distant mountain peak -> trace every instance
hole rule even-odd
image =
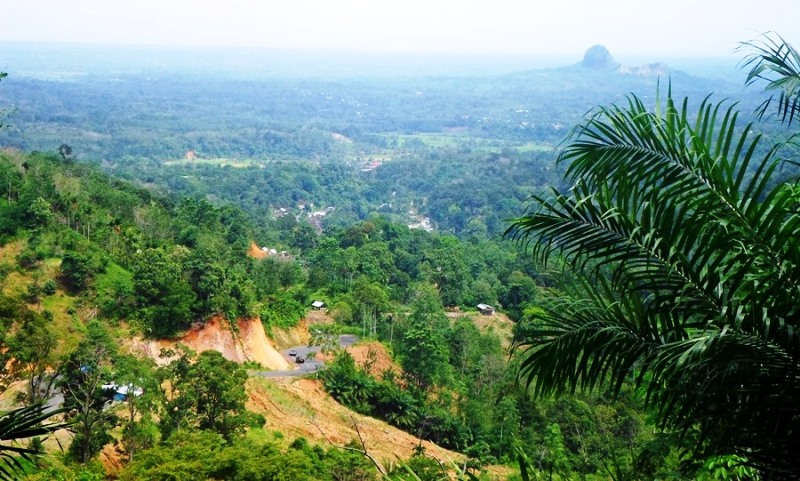
[[[583,60],[578,64],[585,69],[599,71],[617,72],[617,73],[647,77],[670,76],[671,70],[665,63],[653,63],[640,66],[626,66],[616,63],[614,59],[606,47],[602,45],[594,45],[586,51]]]
[[[595,45],[587,50],[581,63],[583,67],[595,70],[608,70],[615,69],[619,66],[614,61],[614,60],[607,48],[601,45]]]

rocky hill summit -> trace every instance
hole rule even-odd
[[[619,65],[615,63],[613,58],[607,48],[601,45],[596,45],[591,47],[586,51],[583,59],[580,64],[584,68],[595,70],[614,70],[619,68]]]
[[[654,63],[637,66],[625,66],[615,62],[613,57],[607,48],[601,45],[594,45],[585,52],[583,59],[578,65],[587,70],[615,72],[646,77],[668,76],[672,73],[670,68],[665,63]]]

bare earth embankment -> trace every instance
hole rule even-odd
[[[287,438],[300,437],[322,444],[329,444],[341,447],[353,440],[359,441],[359,432],[369,453],[386,465],[412,456],[415,447],[421,444],[427,454],[445,462],[463,462],[464,456],[413,436],[395,428],[382,421],[355,413],[337,402],[326,393],[320,381],[301,378],[283,378],[277,379],[249,378],[247,386],[250,397],[247,408],[266,416],[267,428],[282,431]]]
[[[222,353],[225,358],[235,362],[242,363],[250,361],[258,363],[265,368],[271,370],[285,370],[290,368],[288,362],[273,346],[267,337],[262,324],[258,318],[243,319],[237,320],[237,331],[232,330],[228,322],[220,317],[213,317],[203,325],[194,327],[178,339],[170,340],[161,339],[155,340],[136,339],[132,343],[131,350],[150,357],[160,364],[168,363],[169,359],[159,358],[162,349],[173,349],[179,344],[185,345],[196,352],[214,350]]]

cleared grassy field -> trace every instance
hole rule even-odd
[[[553,150],[554,146],[546,144],[542,144],[531,142],[512,147],[518,152],[548,152]]]
[[[540,152],[548,152],[554,149],[552,145],[533,142],[519,143],[486,138],[475,137],[463,132],[426,133],[406,134],[391,132],[383,134],[392,147],[366,152],[358,152],[356,147],[351,144],[343,144],[340,152],[340,158],[349,161],[363,162],[368,160],[381,162],[398,158],[412,149],[422,147],[432,149],[454,149],[462,151],[490,154],[499,154],[505,151],[514,151],[519,153]],[[265,167],[272,163],[281,161],[292,162],[299,159],[263,158],[254,159],[250,158],[201,157],[190,159],[176,159],[163,162],[164,166],[179,166],[208,165],[220,167],[242,168]]]
[[[405,149],[412,147],[414,143],[421,142],[425,147],[434,148],[452,148],[456,149],[467,148],[474,151],[488,153],[499,153],[506,149],[521,152],[546,152],[555,148],[551,145],[532,142],[522,143],[516,143],[492,139],[475,137],[461,133],[420,133],[418,134],[398,134],[391,136],[397,139],[398,148]]]
[[[179,166],[202,165],[212,165],[220,167],[228,166],[235,168],[246,168],[254,166],[263,166],[273,160],[253,159],[241,159],[219,158],[197,158],[192,160],[183,159],[173,160],[164,162],[163,165],[168,166]]]

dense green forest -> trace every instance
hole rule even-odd
[[[586,384],[581,370],[545,393],[529,389],[532,359],[511,348],[512,342],[534,346],[546,320],[575,307],[558,302],[583,282],[579,271],[562,268],[546,241],[532,246],[502,237],[514,217],[545,204],[543,192],[570,190],[574,178],[564,164],[563,136],[595,105],[619,101],[624,92],[644,92],[642,106],[654,105],[659,76],[577,66],[490,77],[370,79],[271,78],[256,81],[213,76],[205,80],[173,73],[85,75],[65,81],[5,77],[0,86],[0,105],[7,110],[0,141],[0,209],[0,391],[14,392],[9,406],[61,401],[70,433],[63,450],[48,446],[49,455],[1,465],[36,479],[105,479],[99,453],[110,444],[120,456],[119,479],[441,479],[447,472],[465,479],[497,479],[490,466],[512,466],[511,478],[584,479],[755,479],[759,477],[739,451],[692,457],[695,430],[666,431],[657,413],[646,407],[653,386],[630,370]],[[324,370],[310,374],[342,405],[465,456],[464,464],[442,465],[422,449],[394,465],[376,464],[363,440],[318,445],[304,438],[288,439],[261,414],[246,408],[248,371],[214,351],[173,350],[156,359],[133,356],[126,348],[130,338],[172,339],[212,318],[223,318],[235,332],[237,319],[258,318],[268,332],[298,326],[314,300],[324,301],[334,322],[331,332],[348,332],[384,344],[400,369],[379,372],[336,349]],[[671,72],[670,96],[716,91],[742,99],[742,108],[754,108],[763,96],[741,97],[737,86]],[[476,304],[493,305],[513,323],[513,340],[478,327]],[[114,402],[109,384],[139,393]],[[254,245],[286,253],[262,259],[252,255]],[[600,264],[588,282],[615,275]],[[761,175],[746,168],[735,171],[740,181]],[[781,129],[766,126],[767,139],[782,136]],[[34,437],[28,447],[41,450],[43,440]],[[753,156],[770,149],[756,145]]]
[[[312,299],[325,298],[335,319],[365,336],[386,340],[401,363],[403,373],[368,373],[343,351],[321,376],[331,395],[355,409],[387,420],[390,424],[469,455],[474,467],[514,461],[516,446],[546,446],[563,450],[563,465],[554,468],[548,454],[532,448],[528,454],[539,469],[573,470],[587,474],[601,471],[605,463],[627,459],[649,439],[636,395],[624,400],[590,396],[572,401],[534,402],[517,382],[497,334],[482,334],[467,317],[451,323],[443,306],[470,308],[482,301],[502,306],[512,317],[523,320],[547,281],[512,244],[486,240],[463,242],[454,237],[414,230],[378,217],[323,235],[305,229],[294,261],[255,260],[246,255],[249,241],[265,234],[248,223],[241,209],[185,198],[177,202],[105,176],[96,169],[55,154],[2,153],[3,310],[6,380],[28,379],[19,400],[31,404],[61,392],[76,432],[64,459],[80,465],[42,464],[42,477],[84,468],[105,444],[114,440],[132,461],[126,471],[136,480],[159,473],[143,474],[154,462],[173,472],[191,468],[169,465],[170,450],[193,442],[220,448],[220,467],[205,467],[212,478],[216,469],[249,472],[239,449],[282,453],[287,449],[257,436],[264,420],[243,410],[245,371],[208,351],[192,363],[187,353],[161,368],[125,353],[114,338],[135,335],[169,337],[217,313],[229,319],[258,314],[268,328],[298,321]],[[110,381],[144,387],[149,395],[131,398],[125,410],[105,411],[105,395],[99,386]],[[293,447],[300,463],[341,464],[340,455]],[[278,221],[274,228],[283,238],[299,227]],[[628,432],[610,452],[608,442],[624,424]],[[213,409],[201,396],[227,392]],[[611,418],[599,422],[594,410],[603,408]],[[224,464],[226,457],[236,458],[241,465]],[[589,456],[603,445],[606,454]],[[198,390],[200,377],[209,385]],[[62,374],[52,379],[50,368]],[[358,455],[349,462],[364,463]]]
[[[756,105],[753,95],[741,96],[741,84],[693,77],[660,64],[624,70],[591,68],[579,63],[571,66],[500,75],[413,77],[362,77],[322,79],[316,77],[258,76],[244,80],[236,69],[199,76],[197,67],[178,73],[163,68],[137,72],[114,71],[101,73],[77,71],[65,81],[9,77],[0,91],[1,104],[15,107],[14,122],[0,133],[0,143],[25,150],[53,151],[65,143],[77,161],[99,162],[108,173],[177,194],[234,204],[258,218],[269,217],[279,208],[307,216],[299,206],[315,206],[315,210],[335,208],[319,221],[324,225],[346,227],[377,212],[408,225],[427,217],[437,230],[462,236],[473,234],[497,235],[505,231],[505,220],[518,215],[522,200],[548,186],[558,186],[562,176],[553,167],[559,143],[584,114],[596,106],[618,101],[625,92],[637,92],[652,102],[660,82],[662,91],[668,79],[675,93],[701,98],[710,92],[740,100],[747,109]]]

